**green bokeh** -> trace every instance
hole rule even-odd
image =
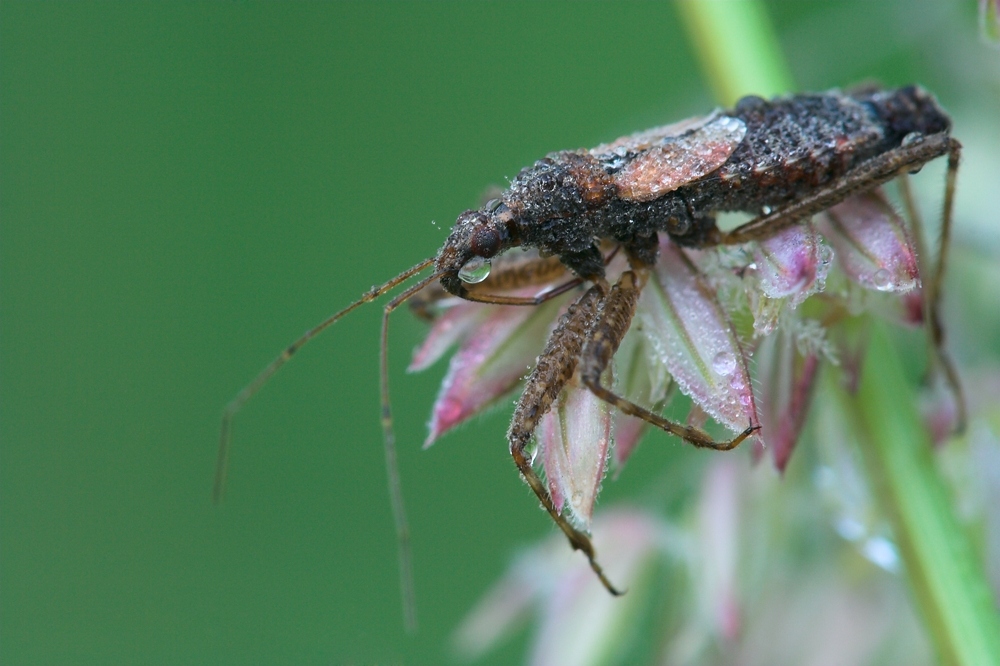
[[[406,361],[423,328],[404,313],[394,320],[391,362],[402,476],[412,527],[420,633],[404,636],[378,414],[377,356],[379,308],[370,307],[345,320],[307,350],[252,402],[237,421],[227,500],[218,508],[209,499],[221,406],[293,337],[370,287],[435,252],[456,214],[548,150],[594,144],[634,130],[709,110],[713,105],[670,4],[264,4],[234,3],[15,3],[0,5],[0,436],[0,660],[9,664],[165,663],[438,663],[449,659],[447,636],[517,549],[552,530],[508,460],[503,409],[420,451],[424,426],[443,368],[404,376]],[[959,88],[932,59],[894,49],[872,56],[843,51],[846,64],[836,70],[817,54],[818,19],[791,5],[775,8],[801,86],[820,90],[874,75],[890,84],[921,80],[946,98]],[[683,450],[672,442],[640,451],[621,481],[607,485],[601,501],[631,496]],[[500,664],[518,660],[524,645],[491,656]]]

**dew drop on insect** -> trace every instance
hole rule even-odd
[[[713,369],[720,375],[725,376],[731,375],[736,368],[736,359],[734,355],[725,351],[721,351],[713,358],[712,365]]]
[[[481,257],[473,257],[461,268],[458,274],[459,278],[465,283],[474,284],[482,282],[489,276],[491,268],[491,262]]]

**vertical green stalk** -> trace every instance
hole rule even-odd
[[[888,513],[914,595],[943,662],[951,664],[1000,664],[1000,621],[979,561],[975,556],[967,535],[955,518],[949,493],[938,473],[931,455],[932,443],[916,408],[914,392],[907,384],[900,359],[882,325],[876,325],[865,359],[859,391],[851,402],[859,420],[868,472],[881,505]]]
[[[1000,620],[981,566],[974,555],[967,535],[955,519],[949,494],[934,465],[928,434],[914,404],[913,390],[907,385],[900,361],[884,330],[876,325],[868,351],[858,394],[846,401],[849,413],[853,413],[859,426],[868,474],[884,511],[890,519],[916,602],[943,663],[969,665],[1000,664]],[[757,94],[765,97],[791,91],[794,86],[763,6],[754,0],[675,0],[718,99],[728,105],[744,94]]]
[[[677,0],[676,4],[689,34],[695,43],[695,49],[718,100],[725,105],[731,105],[743,95],[752,94],[768,97],[793,92],[794,85],[766,11],[760,3],[753,0]]]

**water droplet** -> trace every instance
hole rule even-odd
[[[880,536],[876,536],[869,539],[862,545],[861,549],[866,558],[890,572],[896,572],[899,568],[899,555],[894,543],[885,538]]]
[[[731,375],[736,368],[737,364],[735,356],[731,353],[726,351],[721,351],[713,358],[712,365],[713,369],[719,374],[725,376]]]
[[[873,283],[876,288],[881,291],[886,291],[893,288],[892,276],[889,270],[883,268],[876,271],[872,277]]]
[[[479,283],[483,281],[489,276],[491,267],[491,262],[481,257],[473,257],[461,268],[458,274],[459,278],[464,282],[471,284]]]

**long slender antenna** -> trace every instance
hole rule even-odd
[[[388,381],[388,325],[390,313],[415,294],[439,277],[441,273],[435,273],[407,289],[387,304],[384,309],[380,343],[380,367],[381,419],[384,437],[384,447],[390,496],[397,537],[400,580],[404,620],[404,627],[408,633],[415,633],[417,626],[415,596],[409,531],[398,468]]]
[[[361,305],[372,301],[414,275],[424,270],[434,262],[434,258],[429,258],[404,272],[380,286],[374,287],[357,301],[310,329],[288,347],[257,375],[255,379],[242,389],[226,407],[222,417],[220,438],[213,492],[213,498],[216,503],[221,501],[225,483],[227,465],[232,432],[232,423],[235,416],[247,401],[260,390],[273,375],[286,363],[290,360],[299,349],[334,323]]]

